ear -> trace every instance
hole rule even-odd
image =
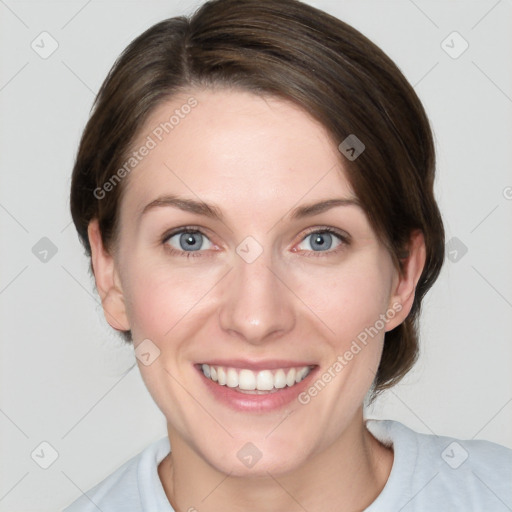
[[[105,317],[107,321],[115,330],[126,331],[130,329],[129,323],[127,318],[124,298],[119,279],[115,266],[114,258],[105,250],[101,236],[98,220],[94,219],[88,224],[88,236],[91,249],[91,255],[92,263],[97,289],[100,296]]]
[[[386,326],[386,331],[389,331],[402,323],[408,315],[412,307],[414,300],[416,287],[424,267],[426,258],[426,251],[423,233],[419,229],[412,232],[409,244],[407,257],[402,260],[402,272],[397,274],[393,282],[393,293],[390,299],[389,308],[396,312],[396,315],[389,319]]]

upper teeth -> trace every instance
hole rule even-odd
[[[293,385],[300,382],[309,374],[311,367],[307,366],[303,367],[287,369],[265,370],[257,372],[247,369],[238,369],[226,367],[202,364],[201,368],[205,376],[221,385],[226,385],[232,388],[238,388],[242,390],[252,390],[269,391],[275,388],[278,389]]]

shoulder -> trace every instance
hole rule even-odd
[[[418,433],[398,422],[389,420],[368,420],[367,426],[371,433],[385,444],[394,446],[394,463],[387,483],[378,500],[390,500],[396,503],[399,498],[404,512],[430,510],[481,510],[506,511],[512,508],[512,450],[492,442],[480,440],[465,440],[444,436]],[[372,512],[380,509],[369,508]]]
[[[163,438],[149,445],[146,449],[127,461],[106,478],[82,495],[66,508],[62,512],[95,512],[99,509],[103,512],[117,512],[121,510],[125,512],[141,512],[145,510],[172,511],[166,498],[158,476],[158,463],[170,452],[169,438]],[[148,506],[158,505],[160,508],[147,509]],[[161,508],[161,503],[166,503],[168,508]]]

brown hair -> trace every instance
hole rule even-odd
[[[73,171],[71,189],[71,214],[80,238],[89,257],[91,253],[87,232],[89,221],[98,219],[103,242],[108,251],[114,249],[118,230],[118,213],[123,187],[122,181],[100,199],[97,193],[127,159],[133,143],[148,116],[157,106],[177,93],[205,87],[234,87],[265,96],[271,95],[292,101],[323,124],[337,145],[353,134],[365,144],[365,150],[354,160],[340,156],[353,190],[361,202],[373,228],[392,256],[396,266],[400,271],[412,230],[423,231],[426,247],[426,263],[418,283],[412,308],[404,323],[386,333],[382,358],[373,384],[376,393],[397,383],[414,364],[418,355],[418,319],[422,299],[439,275],[444,257],[444,227],[433,193],[435,162],[433,138],[426,114],[415,92],[395,64],[374,44],[351,26],[317,9],[295,0],[212,0],[204,4],[189,18],[180,16],[157,23],[134,40],[118,58],[98,92],[91,115],[81,139]],[[130,331],[123,334],[130,341]]]

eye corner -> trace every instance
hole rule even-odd
[[[336,254],[347,248],[351,243],[352,239],[350,235],[344,231],[337,228],[326,226],[316,226],[308,229],[302,236],[300,240],[291,250],[291,252],[296,253],[300,252],[307,256],[327,256]],[[338,245],[333,249],[329,248],[324,250],[318,250],[318,251],[306,249],[300,249],[296,246],[303,244],[311,236],[321,234],[322,235],[327,234],[339,241]]]

